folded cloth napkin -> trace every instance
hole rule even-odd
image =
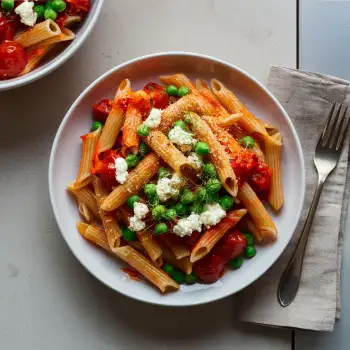
[[[347,209],[350,183],[349,178],[348,155],[349,141],[345,145],[338,166],[328,178],[324,187],[310,234],[304,261],[301,281],[298,293],[292,304],[284,308],[279,305],[277,298],[277,287],[281,276],[296,246],[297,241],[310,206],[317,183],[317,175],[313,160],[315,146],[334,101],[350,106],[350,93],[349,82],[334,77],[273,66],[270,71],[268,87],[284,107],[292,120],[300,139],[305,157],[306,177],[306,191],[304,205],[300,221],[293,238],[283,254],[268,272],[257,281],[239,294],[238,311],[240,320],[273,326],[289,327],[323,331],[333,331],[335,321],[340,315],[340,286],[339,282],[344,226]],[[283,231],[278,234],[283,235]]]

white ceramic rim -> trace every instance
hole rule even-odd
[[[297,220],[295,224],[280,254],[273,259],[270,265],[255,275],[253,281],[243,284],[239,289],[234,292],[227,290],[220,295],[212,298],[208,298],[182,305],[180,304],[171,304],[162,302],[162,298],[159,298],[159,302],[153,302],[141,297],[130,295],[121,290],[117,290],[109,283],[101,279],[96,271],[86,266],[80,257],[75,251],[64,234],[58,218],[58,210],[54,201],[53,180],[53,164],[59,139],[62,132],[72,112],[89,91],[90,91],[98,84],[108,76],[118,70],[136,62],[149,58],[166,56],[170,55],[189,56],[207,59],[217,62],[241,73],[260,87],[276,104],[280,109],[284,116],[289,126],[296,141],[297,147],[297,153],[301,160],[301,171],[303,180],[301,185],[302,195],[299,200],[298,206],[297,217],[300,218],[305,196],[305,162],[300,141],[294,126],[285,110],[271,92],[256,79],[248,73],[232,64],[217,58],[202,54],[187,52],[176,51],[174,52],[162,52],[138,57],[123,63],[111,69],[98,78],[87,87],[79,96],[67,112],[56,134],[50,154],[48,178],[49,186],[50,199],[54,214],[61,233],[73,254],[84,267],[97,279],[105,285],[123,295],[139,301],[151,304],[158,305],[176,307],[182,307],[200,305],[219,300],[237,293],[251,284],[263,275],[276,261],[283,253],[290,241],[298,223]]]
[[[35,81],[41,78],[55,70],[68,60],[79,49],[90,33],[94,26],[101,11],[104,0],[97,0],[96,8],[95,8],[91,18],[90,19],[88,25],[81,35],[81,36],[73,40],[73,42],[61,53],[55,59],[50,65],[50,61],[46,67],[38,69],[32,73],[27,74],[17,78],[6,80],[0,81],[0,91],[3,91],[19,87]]]

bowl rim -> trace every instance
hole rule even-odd
[[[236,294],[256,281],[271,268],[283,253],[290,242],[300,219],[305,197],[305,186],[306,182],[305,175],[305,162],[301,144],[297,133],[291,120],[283,107],[272,93],[254,77],[247,72],[236,66],[223,60],[207,55],[197,53],[181,51],[171,51],[150,54],[137,57],[120,64],[112,68],[103,74],[84,89],[66,113],[57,131],[50,153],[48,177],[50,199],[54,214],[57,223],[61,234],[73,254],[84,268],[98,280],[111,289],[127,297],[150,304],[163,306],[178,307],[194,306],[213,302],[230,296]],[[301,191],[301,195],[299,199],[298,208],[296,217],[298,218],[285,244],[281,248],[281,252],[272,260],[270,264],[256,274],[254,280],[241,285],[239,289],[233,292],[226,288],[223,293],[219,295],[199,300],[182,303],[173,303],[168,298],[166,301],[160,297],[157,301],[152,301],[140,296],[129,295],[126,291],[117,289],[110,283],[100,278],[98,273],[91,268],[86,266],[81,258],[64,234],[62,228],[59,218],[59,212],[54,199],[53,178],[53,165],[58,145],[62,132],[76,107],[87,94],[97,85],[106,78],[118,70],[143,60],[158,57],[163,57],[165,56],[187,56],[214,61],[228,67],[229,69],[238,71],[241,74],[252,81],[264,91],[273,101],[277,105],[284,116],[295,140],[297,145],[297,152],[301,165],[300,171],[302,176]]]
[[[75,38],[70,45],[50,62],[50,60],[45,68],[39,69],[31,73],[22,76],[7,80],[0,81],[0,91],[8,90],[23,86],[30,83],[35,81],[43,77],[52,72],[58,68],[69,59],[73,56],[73,55],[81,46],[88,36],[95,25],[98,17],[101,11],[103,4],[105,0],[96,0],[96,7],[91,17],[85,30],[84,30],[79,38]]]

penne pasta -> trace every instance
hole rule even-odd
[[[43,59],[55,46],[54,44],[45,44],[47,45],[42,45],[34,46],[27,51],[28,61],[25,67],[21,73],[20,72],[20,76],[24,75],[32,71],[33,69],[39,65],[39,64]]]
[[[238,189],[238,185],[236,177],[234,172],[230,163],[229,157],[225,150],[220,143],[205,120],[204,120],[195,113],[189,113],[191,120],[191,129],[200,140],[208,144],[210,150],[209,157],[211,161],[215,166],[217,170],[218,174],[220,180],[227,192],[233,196],[237,196]]]
[[[155,265],[159,267],[162,266],[163,262],[162,253],[162,248],[160,245],[153,236],[151,232],[143,232],[138,234],[138,237],[140,242],[144,248],[150,258]]]
[[[101,128],[99,128],[95,131],[81,137],[82,141],[82,153],[81,157],[80,166],[77,178],[74,185],[77,188],[83,187],[92,180],[90,179],[91,175],[91,170],[94,153],[95,148],[101,134]]]
[[[243,113],[243,117],[237,123],[250,134],[256,133],[265,139],[269,139],[270,137],[263,125],[254,115],[249,112],[246,108],[234,94],[229,90],[219,81],[213,78],[211,82],[211,87],[214,94],[226,109],[231,113]]]
[[[149,281],[159,288],[163,293],[179,289],[179,285],[173,280],[162,270],[156,267],[143,255],[133,248],[129,246],[125,246],[116,249],[116,255],[135,269],[145,277]]]
[[[61,30],[58,24],[51,20],[52,19],[48,19],[44,21],[33,26],[34,27],[16,35],[14,40],[20,44],[25,48],[27,48],[38,43],[61,34]]]
[[[94,215],[94,216],[98,218],[99,216],[99,212],[98,207],[94,193],[88,188],[86,187],[80,188],[76,188],[74,183],[68,186],[68,190],[72,192],[76,197],[78,202],[80,205],[84,204]]]
[[[93,219],[93,215],[90,210],[85,203],[82,203],[78,201],[78,208],[79,212],[82,216],[87,222],[91,222]]]
[[[199,240],[193,249],[191,253],[190,260],[193,263],[199,260],[209,253],[215,245],[225,234],[227,232],[234,227],[235,227],[239,220],[247,213],[247,209],[241,209],[237,210],[234,210],[228,213],[226,217],[219,223],[213,227],[204,232],[204,233],[199,239]]]
[[[178,87],[183,86],[187,87],[189,90],[191,94],[199,94],[199,93],[196,87],[190,80],[187,76],[181,73],[177,73],[179,74],[159,76],[160,81],[164,83],[166,85],[174,85]]]
[[[122,232],[115,218],[111,213],[101,210],[101,205],[104,199],[108,196],[108,192],[103,185],[101,181],[97,176],[92,176],[92,183],[94,188],[96,199],[97,204],[99,211],[100,216],[107,238],[107,240],[112,251],[116,248],[120,246],[120,240],[122,236]]]
[[[116,141],[118,135],[124,123],[125,119],[125,113],[122,105],[118,103],[118,99],[123,97],[127,95],[131,92],[131,85],[129,79],[124,79],[120,84],[117,91],[111,110],[108,116],[105,124],[102,130],[102,133],[98,144],[96,148],[96,156],[105,151],[112,149]]]
[[[145,139],[145,142],[157,153],[160,158],[170,166],[181,176],[189,178],[195,178],[197,171],[191,164],[181,151],[179,151],[165,135],[161,132],[157,130],[153,130]]]
[[[178,260],[183,258],[185,257],[189,257],[191,253],[189,248],[186,244],[182,242],[175,236],[168,236],[164,237],[164,242]]]
[[[264,240],[269,241],[273,241],[277,239],[277,229],[270,216],[265,208],[249,184],[244,183],[239,190],[238,194],[238,198],[239,198],[250,215],[257,229],[260,233]]]
[[[279,210],[282,206],[284,201],[283,186],[282,181],[281,158],[281,147],[279,144],[273,143],[266,139],[265,145],[266,155],[266,160],[267,164],[272,170],[271,187],[269,197],[268,199],[270,204],[275,210]],[[276,133],[270,137],[273,138],[277,141],[281,142],[281,137],[280,133]]]
[[[137,133],[137,128],[142,122],[142,117],[141,112],[134,103],[129,103],[126,113],[123,127],[122,148],[122,153],[125,157],[129,153],[137,154],[139,146],[139,137]]]
[[[159,169],[159,157],[155,153],[151,152],[142,160],[140,162],[134,170],[130,172],[125,183],[116,187],[108,196],[103,202],[101,206],[101,210],[110,211],[116,209],[126,202],[126,201],[131,194],[139,192],[150,179],[156,174]]]
[[[175,255],[173,253],[168,247],[164,246],[162,246],[163,255],[163,259],[167,262],[173,265],[182,271],[187,274],[190,274],[192,271],[192,264],[188,256],[181,259],[176,259]]]
[[[248,231],[252,233],[257,241],[260,242],[263,240],[263,237],[256,227],[254,223],[251,219],[251,218],[247,216],[246,215],[240,223],[242,223],[242,227],[245,227]]]
[[[61,33],[39,42],[39,43],[30,47],[30,49],[34,49],[40,47],[53,44],[62,43],[60,42],[70,41],[75,39],[75,33],[69,29],[64,27],[64,28],[61,29]]]
[[[112,252],[109,246],[106,235],[103,229],[100,228],[94,225],[90,225],[82,222],[78,222],[76,225],[78,232],[87,240],[91,242],[109,252]]]

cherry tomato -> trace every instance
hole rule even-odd
[[[146,85],[143,90],[149,95],[152,101],[152,104],[154,108],[163,109],[167,107],[168,103],[168,95],[164,87],[155,83],[150,82]]]
[[[12,41],[4,41],[0,46],[0,79],[6,79],[13,78],[19,75],[27,64],[28,60],[27,54],[25,50],[19,43]]]
[[[265,163],[259,161],[255,170],[255,171],[250,177],[248,181],[251,186],[253,189],[258,195],[262,193],[268,193],[270,188],[271,184],[272,169],[268,167]]]
[[[225,264],[230,260],[242,255],[244,251],[244,249],[247,245],[247,239],[239,230],[235,229],[225,235],[218,243],[213,250],[213,254],[220,256],[223,260]]]
[[[225,264],[223,260],[220,256],[213,254],[209,254],[194,264],[193,267],[194,271],[198,278],[205,282],[209,283],[213,283],[220,279],[223,273]]]
[[[67,13],[71,15],[75,15],[80,14],[78,15],[85,14],[89,11],[90,7],[90,0],[66,0],[67,5]]]
[[[99,102],[93,105],[92,110],[93,108],[93,116],[95,120],[99,121],[104,124],[112,108],[112,106],[111,101],[107,99],[104,99]]]
[[[250,152],[244,151],[240,151],[242,152],[237,153],[231,158],[230,162],[233,169],[237,177],[239,185],[242,185],[251,174],[255,171],[258,161],[256,154]]]
[[[14,37],[17,29],[19,25],[19,21],[18,16],[10,14],[5,16],[0,13],[0,43],[5,40],[13,40]]]

